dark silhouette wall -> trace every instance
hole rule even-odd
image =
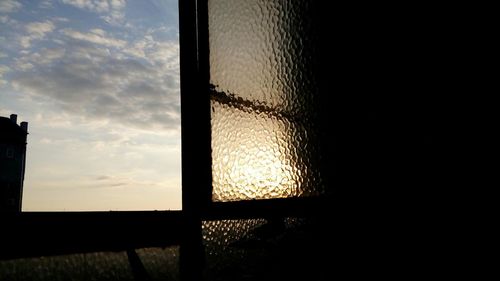
[[[20,212],[22,208],[22,195],[25,170],[26,153],[26,149],[28,129],[28,122],[23,122],[17,125],[17,115],[13,114],[8,118],[0,116],[0,212]]]

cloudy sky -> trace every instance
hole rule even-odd
[[[160,210],[181,208],[180,166],[179,46],[178,41],[178,15],[177,0],[0,0],[0,116],[8,116],[12,113],[18,114],[18,121],[29,121],[26,176],[24,185],[23,210]]]

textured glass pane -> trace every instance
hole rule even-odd
[[[133,281],[134,277],[130,268],[126,252],[100,252],[98,253],[80,254],[34,258],[0,261],[0,280],[45,280],[49,281],[64,280],[128,280]]]
[[[146,271],[151,280],[180,280],[179,271],[179,246],[172,246],[174,247],[162,248],[153,248],[137,249],[136,251],[140,259],[143,264]]]
[[[132,281],[136,280],[130,262],[127,252],[97,252],[99,253],[76,254],[70,255],[17,259],[0,261],[0,280],[7,280],[11,281],[20,280],[46,281],[69,280],[80,280],[84,281],[93,280],[99,281],[103,280],[128,280]],[[152,280],[179,280],[178,257],[178,247],[171,247],[167,248],[149,248],[135,250],[148,277]]]
[[[314,51],[312,25],[309,15],[311,11],[310,1],[279,1],[209,0],[209,13],[210,81],[211,85],[212,119],[213,201],[221,201],[308,196],[323,193],[323,187],[317,167],[318,157],[314,127],[314,98],[317,88],[312,69]]]
[[[253,229],[266,223],[266,219],[250,219],[246,220],[230,220],[208,221],[203,222],[202,227],[202,233],[208,256],[216,256],[225,252],[223,251],[231,251],[230,247],[233,243],[237,243],[242,239]]]
[[[205,280],[320,280],[315,277],[321,274],[321,266],[317,261],[325,256],[317,254],[320,248],[316,242],[318,240],[311,223],[307,219],[287,218],[285,219],[275,219],[271,221],[262,219],[207,221],[203,223],[203,236],[206,253],[206,263],[204,275]]]

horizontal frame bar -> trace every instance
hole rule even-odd
[[[137,211],[132,212],[27,212],[15,214],[0,214],[0,220],[2,224],[2,239],[0,239],[0,259],[9,259],[90,252],[111,251],[121,251],[139,248],[152,247],[165,247],[179,244],[184,228],[182,215],[180,211]]]
[[[299,217],[310,216],[321,216],[330,215],[334,206],[330,197],[326,196],[320,197],[303,197],[271,199],[247,200],[241,201],[219,202],[214,202],[203,212],[202,217],[203,220],[238,219],[277,217],[282,217],[295,216]]]

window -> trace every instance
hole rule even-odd
[[[16,260],[0,265],[0,271],[7,269],[6,279],[12,279],[9,270],[18,269],[25,278],[45,280],[37,274],[25,275],[25,271],[36,270],[51,280],[55,277],[44,265],[60,268],[72,267],[86,279],[100,272],[117,278],[143,280],[145,269],[131,249],[180,245],[179,264],[182,280],[332,280],[344,275],[385,276],[407,272],[430,276],[442,263],[444,252],[457,252],[442,243],[450,232],[443,224],[441,197],[444,181],[425,175],[423,167],[440,171],[442,151],[419,146],[418,130],[426,130],[403,118],[403,110],[417,120],[428,104],[437,102],[435,96],[452,85],[443,75],[443,62],[453,62],[455,57],[443,61],[443,55],[454,48],[440,46],[445,28],[440,22],[449,23],[439,6],[400,7],[403,13],[397,13],[383,5],[352,5],[335,3],[335,10],[324,3],[333,1],[201,0],[183,0],[179,2],[182,115],[182,211],[134,212],[26,212],[19,214],[0,214],[3,231],[0,241],[0,259],[8,259],[106,251],[115,252],[36,260],[32,263]],[[28,1],[0,0],[0,31],[11,22],[11,14],[34,2],[41,7],[64,4],[99,12],[126,1],[63,0],[59,1]],[[50,24],[31,26],[19,24],[19,31],[30,32],[12,41],[0,34],[0,48],[4,48],[6,42],[16,42],[27,46],[45,39],[52,28]],[[0,85],[23,86],[10,81],[19,78],[5,62],[11,57],[1,49]],[[68,29],[60,35],[73,34],[78,41],[83,37],[111,45],[121,41],[102,40],[102,31],[95,30],[90,34]],[[0,91],[0,107],[10,111],[23,107],[9,99],[14,95],[8,91]],[[230,117],[240,118],[241,124],[260,123],[256,143],[252,143],[251,129],[238,127]],[[321,118],[301,113],[300,102],[281,103],[286,96],[304,100],[307,108],[317,113]],[[422,127],[442,125],[429,115]],[[259,192],[282,182],[286,185],[271,193]],[[212,126],[224,126],[223,118],[230,119],[224,135]],[[246,190],[246,175],[258,181]],[[228,151],[219,145],[212,147],[212,132],[219,144],[228,145]],[[263,162],[279,173],[253,166]],[[111,22],[121,19],[118,12],[105,19]],[[284,158],[267,152],[280,151],[285,147]],[[236,171],[216,170],[225,164]],[[425,91],[433,97],[417,101]],[[69,272],[64,270],[57,275],[66,280]],[[328,67],[318,72],[317,60]],[[327,193],[335,185],[335,200]],[[395,98],[383,99],[386,92],[392,92]],[[118,264],[119,271],[108,268],[109,264]],[[17,61],[20,67],[30,69],[30,65]],[[303,180],[307,188],[294,188]],[[251,139],[238,140],[242,132]],[[289,170],[290,163],[298,163],[299,167]],[[278,140],[261,136],[278,135]],[[250,153],[244,150],[247,143],[251,145]],[[287,126],[269,126],[278,122]],[[256,90],[245,93],[247,86]],[[265,79],[255,79],[264,73]],[[62,125],[68,119],[60,118]],[[72,110],[85,110],[84,106]]]
[[[14,149],[12,148],[7,148],[6,153],[6,157],[9,158],[14,158]]]
[[[299,120],[303,115],[277,110],[258,99],[242,99],[236,91],[217,88],[212,78],[215,73],[209,51],[220,52],[210,39],[219,32],[224,33],[225,27],[215,30],[209,29],[209,18],[223,6],[214,10],[214,6],[226,4],[234,9],[246,5],[244,1],[227,2],[187,0],[179,2],[180,20],[180,81],[182,106],[182,212],[121,212],[43,213],[25,212],[18,218],[13,216],[8,218],[7,225],[20,225],[10,235],[12,240],[18,242],[3,246],[1,255],[12,256],[70,253],[82,251],[139,248],[149,246],[180,245],[180,267],[182,280],[200,280],[203,261],[203,244],[212,243],[227,248],[225,243],[240,239],[252,230],[272,222],[269,226],[282,229],[299,221],[288,216],[305,216],[308,210],[319,210],[325,206],[319,199],[324,190],[316,174],[316,151],[309,152],[292,141],[293,145],[280,147],[300,152],[297,157],[277,157],[251,159],[238,167],[236,184],[231,182],[233,175],[225,170],[219,171],[216,166],[224,162],[225,152],[221,150],[226,143],[231,145],[229,155],[243,149],[245,140],[239,140],[233,145],[231,138],[223,140],[217,135],[213,140],[211,135],[220,133],[213,124],[222,124],[223,119],[230,120],[230,115],[216,110],[217,106],[226,107],[258,121],[262,112],[271,122],[278,117],[284,123]],[[280,153],[280,148],[274,149],[274,140],[266,143],[266,138],[278,134],[292,134],[302,140],[303,147],[313,147],[315,138],[309,139],[305,135],[314,135],[313,130],[286,127],[281,130],[274,130],[268,135],[258,136],[258,140],[250,151],[243,151],[250,157]],[[242,191],[248,183],[240,180],[246,176],[258,182],[258,189],[263,190],[272,185],[288,185],[276,192],[260,196],[256,191],[248,196]],[[310,184],[306,196],[288,195],[289,186],[300,185],[302,180]],[[34,229],[40,229],[42,224],[44,229],[43,242],[23,238]],[[92,34],[76,33],[62,30],[62,35],[73,34],[76,41],[87,35],[94,39],[105,33],[94,30]],[[237,53],[237,42],[231,39],[228,51]],[[236,238],[218,240],[211,233],[218,233]],[[237,196],[218,195],[225,192],[222,185],[230,185],[229,192]],[[301,167],[287,174],[288,168],[298,163]],[[230,180],[216,183],[219,172],[224,174],[222,178]],[[253,167],[254,162],[276,171]],[[241,130],[233,123],[234,127],[222,128],[231,134],[231,129]],[[290,28],[286,22],[278,21],[280,27]],[[300,177],[301,173],[309,174],[312,170],[312,181],[306,176]],[[241,160],[232,158],[230,167]],[[61,229],[72,229],[70,236]],[[245,133],[243,137],[252,139],[253,135]],[[259,5],[267,5],[265,1],[255,1]],[[215,116],[219,112],[225,117],[220,119]],[[276,36],[277,44],[285,44]],[[83,243],[73,243],[79,237]],[[258,147],[262,140],[263,144],[260,152]],[[298,181],[295,177],[295,171],[300,176]],[[308,50],[306,45],[300,54]],[[242,64],[251,71],[250,65]],[[312,11],[306,9],[306,15]],[[281,10],[271,7],[273,11]]]

